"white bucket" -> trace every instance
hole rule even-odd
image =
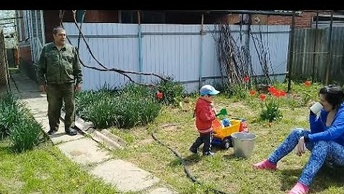
[[[240,157],[247,158],[251,156],[254,148],[256,136],[254,134],[245,132],[236,132],[231,135],[233,144],[234,154],[236,157]]]

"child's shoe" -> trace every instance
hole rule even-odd
[[[189,150],[191,152],[194,154],[197,154],[197,148],[190,147]]]
[[[275,170],[277,169],[277,165],[270,162],[271,161],[265,160],[258,163],[254,164],[253,163],[253,167],[258,169],[262,169]]]
[[[290,190],[288,194],[307,194],[309,190],[309,187],[299,182],[297,182],[295,186]]]

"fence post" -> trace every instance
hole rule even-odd
[[[289,39],[290,44],[289,45],[288,62],[288,87],[287,91],[289,94],[291,87],[291,82],[292,66],[294,55],[294,37],[295,21],[295,11],[294,9],[292,16],[292,23],[290,35],[290,41]]]
[[[8,90],[9,85],[8,84],[7,69],[8,71],[7,60],[7,55],[5,47],[5,42],[3,30],[0,26],[0,86],[6,85]]]
[[[329,77],[329,73],[332,61],[331,43],[332,39],[332,33],[333,17],[333,11],[332,9],[331,14],[330,27],[329,31],[328,48],[328,62],[326,67],[325,84],[326,85],[328,85]]]

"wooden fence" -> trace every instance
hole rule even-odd
[[[294,45],[292,49],[292,58],[291,69],[292,80],[309,79],[326,83],[326,79],[330,83],[336,82],[342,84],[344,83],[344,76],[343,78],[344,70],[344,27],[333,27],[332,29],[328,28],[320,29],[296,29],[294,36]]]

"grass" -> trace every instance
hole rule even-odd
[[[238,101],[220,95],[214,100],[217,110],[226,107],[230,115],[244,117],[248,120],[250,132],[256,134],[256,142],[252,157],[245,159],[235,157],[232,148],[225,150],[215,148],[216,155],[212,157],[204,157],[200,155],[192,155],[188,150],[198,134],[194,127],[193,108],[197,97],[191,97],[188,103],[184,103],[183,108],[163,107],[159,115],[154,122],[145,127],[137,127],[129,130],[110,128],[113,133],[128,141],[128,146],[123,150],[117,150],[113,151],[114,156],[131,162],[151,172],[165,182],[171,185],[180,193],[211,193],[216,190],[228,193],[285,193],[293,187],[309,157],[309,151],[304,156],[299,157],[292,153],[278,162],[279,170],[274,172],[251,169],[251,164],[264,160],[273,151],[292,129],[297,127],[308,128],[308,110],[306,106],[280,107],[283,114],[282,120],[270,124],[264,121],[259,121],[257,117],[260,111],[258,104],[249,100]],[[311,186],[310,193],[344,193],[343,170],[333,169],[325,167],[318,173]],[[184,170],[183,161],[193,177],[202,184],[195,183],[188,178]],[[152,138],[153,133],[158,141]]]
[[[43,136],[41,126],[32,116],[28,109],[12,95],[6,93],[0,100],[0,159],[0,194],[35,193],[115,193],[116,189],[109,185],[107,185],[101,180],[91,176],[86,172],[90,169],[86,167],[80,166],[72,162],[64,155]]]
[[[34,150],[24,152],[20,154],[16,154],[11,151],[6,140],[0,141],[0,167],[1,171],[0,176],[0,194],[37,193],[106,193],[111,194],[117,191],[111,186],[106,184],[102,181],[89,175],[86,169],[72,162],[57,149],[57,148],[50,144],[45,144],[35,148]]]

